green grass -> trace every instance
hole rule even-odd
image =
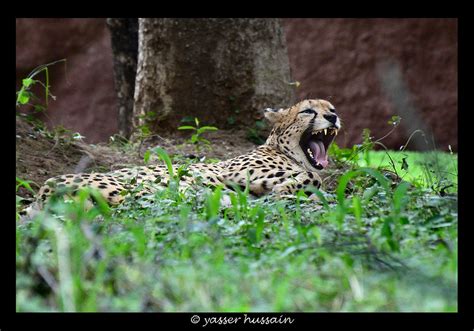
[[[393,170],[395,165],[395,171],[405,180],[427,186],[435,183],[442,179],[457,187],[457,154],[452,154],[438,151],[434,152],[416,152],[406,151],[402,152],[390,151],[369,151],[368,159],[363,158],[358,161],[359,166],[381,167]]]
[[[84,191],[77,202],[52,201],[46,209],[30,222],[17,221],[17,311],[457,311],[457,194],[439,189],[448,179],[436,168],[430,183],[422,178],[424,171],[434,170],[417,164],[420,153],[394,153],[390,154],[395,163],[406,154],[409,172],[403,177],[411,182],[395,183],[373,168],[354,167],[342,175],[334,192],[317,192],[321,202],[310,201],[302,194],[290,200],[252,199],[244,192],[225,192],[220,189],[199,188],[179,193],[174,184],[148,197],[128,201],[111,210],[102,202],[86,212],[84,207],[89,191]],[[370,152],[369,166],[376,167],[381,162],[389,165],[380,152]],[[447,167],[456,160],[455,156],[439,154]],[[220,198],[227,195],[230,203],[223,205]],[[364,165],[362,156],[357,162]]]

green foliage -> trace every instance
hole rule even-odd
[[[19,188],[22,187],[23,187],[32,193],[35,194],[35,192],[31,187],[30,185],[31,181],[23,180],[17,177],[16,178],[16,192],[18,192]]]
[[[158,114],[153,111],[149,111],[144,114],[138,116],[137,115],[138,119],[142,120],[142,124],[136,127],[137,136],[136,136],[138,140],[143,142],[146,139],[152,136],[153,134],[153,124],[155,123],[158,118]]]
[[[210,147],[210,142],[206,139],[203,136],[204,133],[218,130],[219,129],[213,126],[200,126],[200,122],[199,122],[198,118],[194,118],[194,120],[195,126],[189,125],[182,126],[178,127],[178,130],[189,130],[194,131],[194,132],[191,137],[188,141],[196,146],[196,150],[199,152],[202,147]]]
[[[389,170],[398,176],[402,179],[430,188],[439,193],[443,194],[457,192],[457,157],[451,150],[450,154],[438,151],[422,152],[415,152],[405,151],[408,142],[400,148],[401,152],[390,151],[380,142],[386,137],[400,124],[401,119],[398,115],[393,117],[387,122],[393,126],[392,130],[382,138],[375,140],[371,137],[368,129],[363,130],[363,140],[362,144],[352,146],[351,148],[341,148],[335,143],[331,144],[328,152],[335,163],[339,166],[347,166],[352,169],[356,169],[359,167],[373,167],[380,170]],[[378,151],[374,150],[376,146],[383,147],[385,151]],[[410,137],[414,134],[420,130],[416,130]]]
[[[458,183],[457,178],[457,155],[439,151],[418,152],[402,151],[404,152],[384,151],[370,151],[370,158],[369,163],[365,160],[358,160],[358,166],[364,166],[375,167],[381,169],[387,169],[396,173],[403,179],[424,187],[428,187],[441,194],[457,192],[457,187]]]
[[[61,62],[66,62],[66,59],[62,59],[50,63],[38,66],[29,73],[27,77],[22,80],[22,84],[20,88],[17,92],[16,105],[17,109],[16,116],[23,118],[35,126],[35,128],[43,132],[46,131],[43,123],[36,118],[34,114],[45,111],[47,109],[50,97],[54,101],[56,97],[50,92],[49,75],[49,71],[48,67]],[[40,103],[40,99],[32,92],[32,88],[37,84],[44,87],[45,99],[45,103],[44,105]],[[17,111],[22,107],[26,105],[33,106],[33,111],[29,114]],[[45,82],[34,78],[41,73],[44,73],[45,78]]]
[[[433,188],[403,182],[395,185],[381,172],[373,168],[360,167],[343,174],[335,191],[327,192],[312,188],[320,202],[309,199],[302,193],[292,200],[275,200],[269,197],[251,198],[247,187],[243,190],[236,186],[230,193],[219,186],[213,189],[197,186],[180,192],[172,184],[153,194],[128,199],[120,206],[110,210],[96,195],[98,202],[87,210],[87,201],[93,192],[83,191],[76,200],[65,202],[61,199],[53,199],[40,214],[30,222],[17,222],[17,311],[375,311],[457,311],[457,197],[448,194],[441,198]],[[154,152],[167,164],[170,173],[179,179],[179,170],[172,170],[170,157],[160,148]]]
[[[36,67],[26,78],[22,80],[22,85],[20,89],[17,93],[16,107],[23,105],[30,104],[31,99],[36,98],[34,94],[31,92],[31,88],[36,84],[43,85],[45,92],[45,102],[47,108],[49,98],[55,99],[55,96],[51,94],[50,90],[49,79],[49,72],[48,67],[55,64],[62,62],[66,62],[65,58],[60,60],[56,61]],[[43,72],[44,72],[45,76],[45,83],[39,80],[35,80],[34,77]],[[45,109],[45,107],[38,105],[34,105],[36,111],[41,111]]]
[[[33,195],[37,194],[36,193],[32,188],[30,184],[34,183],[32,181],[24,180],[18,177],[16,177],[16,194],[17,192],[16,199],[16,220],[20,220],[20,213],[23,207],[23,203],[26,199],[18,195],[18,192],[22,187],[28,191]]]
[[[35,124],[35,129],[41,133],[41,134],[47,138],[51,138],[51,139],[55,140],[56,144],[64,145],[68,145],[76,141],[82,141],[85,137],[78,133],[68,129],[60,125],[55,126],[53,130],[47,130],[44,126],[39,126]]]

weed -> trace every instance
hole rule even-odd
[[[45,97],[46,107],[48,106],[48,101],[50,97],[55,101],[55,96],[51,94],[50,90],[49,79],[49,72],[48,67],[55,64],[62,62],[66,62],[66,59],[62,59],[47,64],[41,65],[32,70],[32,71],[26,78],[22,80],[22,85],[20,89],[17,93],[17,97],[16,104],[18,108],[21,105],[30,104],[30,100],[33,98],[38,99],[31,91],[31,89],[35,84],[39,84],[43,86],[45,90]],[[45,84],[39,80],[35,80],[34,77],[43,72],[44,72],[45,76]],[[45,107],[37,104],[33,105],[37,111],[44,111]]]
[[[399,178],[418,183],[425,187],[429,187],[440,194],[452,193],[457,191],[457,167],[456,156],[451,153],[452,157],[448,157],[447,153],[436,151],[417,153],[405,151],[414,134],[424,134],[420,130],[416,130],[410,135],[405,144],[401,146],[399,152],[390,151],[381,141],[387,137],[398,127],[402,119],[398,116],[393,116],[388,122],[392,127],[389,132],[382,137],[375,140],[370,134],[368,129],[363,129],[363,140],[362,144],[355,145],[350,148],[340,148],[336,143],[330,144],[329,153],[338,166],[348,166],[351,170],[363,166],[376,167],[377,169],[391,171]],[[382,147],[385,151],[378,151],[374,150],[375,146]]]
[[[194,144],[196,147],[197,152],[199,152],[203,147],[210,148],[210,142],[206,139],[203,136],[204,133],[218,130],[219,129],[213,126],[200,126],[200,122],[199,122],[198,118],[194,118],[194,120],[195,126],[189,125],[182,126],[178,127],[178,130],[190,130],[194,132],[189,140],[188,139],[189,143]]]
[[[17,311],[195,311],[199,310],[234,311],[266,310],[275,311],[382,311],[390,310],[443,311],[456,310],[456,236],[457,212],[453,198],[438,199],[433,190],[403,183],[394,186],[380,171],[366,167],[349,171],[340,178],[337,190],[332,194],[313,188],[322,203],[320,209],[301,192],[294,201],[251,197],[247,189],[228,192],[219,186],[213,189],[196,186],[180,192],[171,184],[151,195],[129,199],[112,211],[95,205],[90,213],[84,210],[84,202],[90,192],[71,202],[51,201],[43,213],[31,222],[17,225]],[[171,159],[162,149],[154,150],[166,164],[171,175],[179,178],[179,172],[171,168]],[[222,200],[227,194],[231,204],[223,204]]]

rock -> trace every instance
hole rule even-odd
[[[344,129],[337,139],[337,144],[348,146],[362,142],[362,128],[370,128],[373,137],[381,138],[391,129],[387,122],[395,112],[391,103],[382,91],[377,74],[377,64],[382,60],[392,59],[399,63],[405,80],[421,118],[433,132],[438,147],[443,150],[448,150],[449,143],[457,151],[457,19],[290,19],[283,19],[293,79],[302,83],[297,90],[299,99],[309,97],[329,99],[336,107],[344,122]],[[404,123],[402,118],[401,126],[381,142],[388,147],[396,149],[405,144],[411,132],[404,129]],[[408,149],[415,148],[410,143]]]

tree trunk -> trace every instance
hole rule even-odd
[[[115,89],[117,94],[119,111],[118,112],[119,116],[118,120],[119,132],[124,137],[129,138],[132,132],[132,128],[135,82],[137,66],[138,42],[138,18],[108,18],[107,21],[111,35],[111,41],[114,58],[114,71]]]
[[[185,117],[196,117],[203,123],[215,125],[222,129],[238,126],[253,126],[262,116],[261,110],[267,107],[284,107],[294,101],[294,87],[289,84],[291,80],[286,45],[282,28],[278,19],[250,19],[246,18],[228,19],[183,19],[139,18],[139,49],[137,73],[135,87],[135,99],[133,121],[135,128],[146,125],[156,132],[175,131]]]

